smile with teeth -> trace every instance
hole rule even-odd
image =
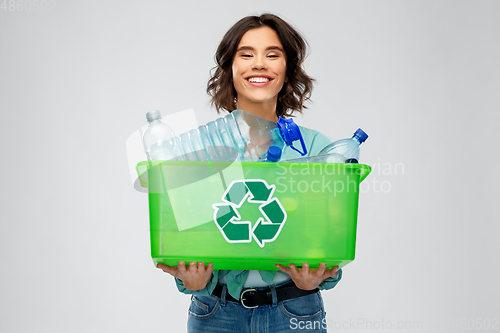
[[[260,83],[266,82],[270,81],[270,79],[266,77],[251,77],[247,79],[249,82]]]

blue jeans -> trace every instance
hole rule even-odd
[[[190,307],[187,326],[189,333],[222,333],[226,332],[249,333],[273,333],[296,332],[326,332],[326,315],[322,298],[320,292],[279,302],[273,292],[273,305],[263,305],[253,309],[244,308],[241,304],[225,300],[225,286],[221,297],[193,295]],[[254,288],[258,290],[264,288]]]

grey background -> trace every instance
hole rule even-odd
[[[179,2],[141,1],[58,1],[45,3],[53,10],[28,11],[26,1],[19,1],[21,8],[0,10],[0,90],[2,174],[0,241],[0,332],[184,332],[189,297],[177,292],[172,277],[156,269],[150,260],[147,196],[132,189],[124,144],[128,136],[145,122],[144,112],[159,108],[165,115],[193,107],[200,125],[216,118],[204,91],[216,48],[225,31],[242,16],[270,11],[279,15],[301,31],[311,46],[305,70],[317,80],[310,109],[295,119],[300,124],[323,132],[333,140],[350,136],[358,126],[371,136],[362,147],[362,162],[373,167],[360,198],[356,260],[344,268],[344,278],[335,289],[323,293],[331,329],[342,325],[345,331],[384,331],[406,325],[405,331],[475,331],[472,327],[489,323],[499,331],[499,271],[498,154],[496,132],[499,111],[500,65],[500,1],[193,1]]]

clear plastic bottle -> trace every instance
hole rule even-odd
[[[320,151],[318,155],[337,154],[341,155],[345,158],[343,162],[353,163],[357,163],[359,161],[360,153],[360,145],[369,137],[363,130],[359,128],[354,134],[352,138],[338,140],[328,145]]]
[[[344,156],[336,153],[331,153],[329,154],[320,155],[314,156],[304,157],[293,159],[288,160],[284,160],[283,162],[287,162],[308,163],[342,163],[346,162],[346,160]]]
[[[173,130],[167,125],[161,122],[161,113],[157,110],[147,112],[146,117],[149,123],[148,127],[143,134],[143,141],[144,147],[148,160],[168,160],[173,158],[174,154],[169,143],[170,140],[175,136]]]
[[[169,141],[170,149],[173,153],[175,159],[181,160],[214,161],[249,161],[266,160],[267,149],[271,146],[275,146],[282,150],[286,144],[303,155],[307,153],[299,128],[290,118],[286,120],[282,118],[276,123],[241,110],[235,110],[224,117],[208,123],[190,131],[173,138]],[[293,141],[300,140],[303,152],[293,147]]]

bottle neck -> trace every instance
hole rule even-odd
[[[361,145],[362,143],[359,138],[355,135],[352,137],[353,140],[358,143],[358,145]]]

